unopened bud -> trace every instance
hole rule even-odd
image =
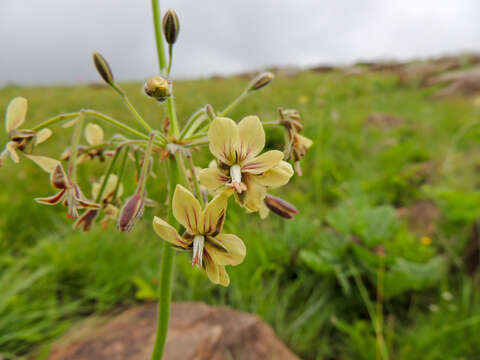
[[[160,102],[163,102],[171,95],[170,82],[166,79],[160,76],[153,76],[147,80],[144,86],[144,92],[149,96],[155,99]]]
[[[93,58],[94,64],[98,72],[104,81],[108,84],[112,86],[113,86],[114,82],[114,78],[110,67],[108,63],[104,57],[99,53],[98,52],[94,52],[93,54]]]
[[[207,104],[205,107],[205,111],[208,117],[213,121],[216,117],[217,116],[213,108],[210,104]]]
[[[175,11],[170,8],[165,14],[163,18],[163,23],[162,21],[164,35],[167,43],[172,45],[176,42],[179,32],[180,28],[179,21],[178,17]]]
[[[120,211],[117,223],[117,229],[121,231],[130,231],[133,227],[138,219],[142,216],[144,208],[144,196],[137,191],[133,196],[129,197]]]
[[[284,200],[280,198],[267,194],[264,200],[267,207],[274,213],[284,218],[288,219],[292,219],[294,215],[298,213],[298,211],[295,206]]]
[[[266,86],[274,79],[274,75],[270,72],[266,72],[259,75],[251,81],[248,91],[253,91],[258,90]]]

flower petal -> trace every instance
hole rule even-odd
[[[153,220],[153,227],[157,235],[159,236],[164,240],[170,243],[170,244],[184,248],[188,247],[190,245],[187,240],[182,238],[178,233],[176,229],[166,222],[158,217],[155,216]]]
[[[239,134],[237,124],[232,120],[228,118],[219,117],[214,119],[210,126],[210,128],[208,132],[209,146],[211,153],[219,160],[229,165],[233,164],[236,160],[238,155],[237,151]]]
[[[236,199],[242,206],[246,208],[248,212],[255,212],[260,210],[263,201],[266,195],[266,187],[262,185],[255,181],[255,177],[251,175],[244,177],[244,181],[248,189],[240,195],[236,194]]]
[[[225,286],[225,287],[229,286],[230,280],[227,272],[226,271],[225,266],[218,265],[219,277],[219,285]]]
[[[283,158],[283,152],[276,150],[272,150],[266,152],[259,156],[245,161],[242,165],[242,172],[246,172],[254,174],[260,174],[270,169],[278,164]]]
[[[226,209],[228,200],[227,196],[222,195],[218,195],[208,203],[202,214],[202,221],[203,229],[201,229],[203,234],[214,236],[221,232],[225,218]]]
[[[291,164],[283,160],[275,166],[261,175],[256,176],[255,179],[259,184],[266,186],[270,188],[276,188],[285,185],[293,175],[294,173],[293,169]]]
[[[50,129],[46,128],[44,128],[37,133],[36,136],[35,144],[37,145],[45,141],[52,135],[52,131]]]
[[[181,185],[177,185],[175,191],[172,202],[173,213],[178,222],[185,226],[192,234],[199,234],[200,226],[202,223],[202,211],[201,206],[198,200],[185,188]]]
[[[66,190],[63,190],[54,195],[49,197],[39,198],[35,198],[34,200],[40,203],[46,204],[49,205],[55,205],[61,202],[64,198],[64,197]]]
[[[86,126],[85,131],[85,137],[87,141],[90,145],[98,145],[103,143],[104,136],[104,132],[102,128],[98,125],[96,124],[90,123]]]
[[[100,205],[90,201],[82,199],[76,198],[76,202],[77,201],[79,206],[83,208],[90,209],[98,209],[101,207]]]
[[[214,167],[211,167],[200,170],[199,175],[199,181],[202,185],[206,187],[208,191],[215,194],[217,190],[221,190],[225,185],[227,183],[230,181],[229,177],[222,173],[218,168]]]
[[[225,234],[221,233],[214,237],[208,237],[205,245],[205,249],[209,254],[215,263],[221,265],[237,265],[243,262],[246,254],[246,248],[242,240],[234,234]]]
[[[13,130],[15,130],[24,123],[25,118],[27,110],[28,103],[26,98],[20,97],[16,97],[10,101],[7,107],[6,113],[5,124],[7,133]]]
[[[62,125],[62,128],[68,128],[72,127],[77,124],[80,119],[80,117],[77,117],[75,118],[71,120],[70,120]]]
[[[118,176],[114,174],[110,174],[106,184],[102,195],[101,200],[103,200],[113,195],[113,191],[114,192],[117,185],[118,180]],[[92,196],[95,200],[96,199],[100,190],[102,184],[104,180],[104,176],[102,176],[99,181],[99,182],[94,183],[92,186]],[[123,186],[124,185],[120,184],[118,189],[117,196],[121,196],[123,192]]]
[[[239,139],[239,151],[241,155],[241,159],[250,159],[256,156],[261,152],[265,145],[265,133],[262,124],[260,120],[257,116],[248,116],[243,118],[238,125]]]
[[[204,253],[203,260],[203,267],[208,277],[212,283],[217,284],[218,284],[220,280],[219,269],[219,265],[213,262],[212,258],[207,254],[209,253]]]
[[[16,143],[15,143],[11,141],[6,144],[6,150],[10,156],[11,160],[16,163],[19,163],[19,157],[16,151]]]
[[[29,159],[33,161],[41,168],[46,172],[51,174],[59,164],[61,167],[61,163],[58,160],[47,157],[41,156],[30,155],[26,155]]]

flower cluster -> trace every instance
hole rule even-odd
[[[237,122],[225,116],[242,100],[270,84],[275,77],[268,71],[254,78],[240,95],[226,108],[218,113],[208,104],[198,110],[180,126],[173,101],[173,83],[169,76],[171,67],[172,49],[177,40],[180,28],[177,14],[169,9],[162,23],[169,52],[169,63],[162,65],[161,73],[148,78],[143,87],[144,94],[167,108],[168,115],[160,129],[155,129],[141,116],[117,82],[107,61],[98,51],[93,54],[93,62],[101,78],[119,97],[141,128],[134,128],[98,111],[85,109],[52,117],[30,129],[22,129],[27,110],[27,100],[19,96],[12,100],[6,110],[5,125],[9,140],[0,156],[0,166],[8,156],[18,164],[21,155],[28,158],[49,174],[51,185],[57,192],[52,196],[34,198],[37,202],[49,205],[61,204],[67,207],[67,217],[74,219],[73,228],[88,232],[100,217],[102,229],[113,221],[119,231],[131,231],[144,213],[144,206],[155,203],[147,197],[147,182],[154,174],[154,165],[159,162],[167,162],[172,217],[167,221],[155,216],[153,220],[153,228],[158,235],[175,249],[191,253],[191,265],[202,268],[213,283],[228,286],[230,281],[225,266],[241,264],[246,255],[246,246],[238,236],[223,232],[230,197],[248,213],[259,213],[262,220],[271,212],[290,220],[298,211],[293,205],[269,192],[287,184],[294,174],[293,161],[297,173],[301,174],[299,162],[312,144],[311,140],[300,134],[303,128],[298,111],[279,109],[280,120],[262,122],[258,116],[247,116]],[[66,131],[72,131],[71,142],[58,159],[37,154],[37,146],[53,134],[49,127],[61,123]],[[92,180],[90,197],[82,192],[76,175],[79,168],[89,168],[87,162],[97,160],[95,167],[105,167],[104,175]],[[285,127],[287,140],[284,151],[265,149],[266,137],[264,128],[267,124]],[[193,156],[203,146],[208,146],[213,159],[207,168],[195,167]],[[124,198],[123,182],[132,166],[136,175],[130,177],[135,183],[135,192]],[[101,122],[113,126],[122,133],[108,137],[101,126],[95,122]]]

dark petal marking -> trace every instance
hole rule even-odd
[[[51,205],[55,205],[61,202],[62,201],[65,194],[66,190],[63,190],[50,197],[42,198],[37,198],[34,200],[40,203],[43,203]]]

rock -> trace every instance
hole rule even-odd
[[[462,70],[452,71],[438,75],[428,80],[427,85],[443,84],[447,84],[458,81],[463,80],[474,79],[472,78],[479,79],[480,77],[480,66],[476,66],[470,69]]]
[[[172,304],[171,321],[164,354],[164,360],[226,360],[234,359],[263,360],[297,360],[300,359],[278,340],[271,328],[257,316],[237,311],[224,307],[214,307],[201,303],[178,302]],[[156,330],[156,305],[149,304],[129,309],[107,321],[83,325],[79,331],[75,327],[67,337],[54,344],[47,360],[150,360]]]
[[[454,58],[445,57],[437,59],[423,62],[413,63],[403,68],[400,74],[400,83],[404,84],[413,83],[418,83],[421,85],[427,85],[429,79],[443,72],[459,68],[461,66],[461,62],[458,58]]]
[[[404,123],[406,121],[402,118],[394,115],[383,113],[372,113],[372,114],[368,116],[365,120],[366,123],[373,126],[381,128],[386,128],[395,127],[400,125]]]
[[[480,94],[480,77],[472,78],[459,80],[455,81],[446,87],[439,90],[434,94],[433,94],[432,98],[436,99],[453,98],[459,97],[472,98],[479,94]]]

